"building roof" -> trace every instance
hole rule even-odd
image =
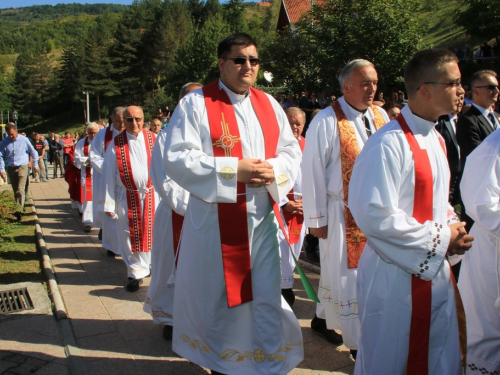
[[[277,28],[280,30],[289,25],[293,26],[294,24],[298,22],[303,14],[307,12],[311,9],[311,4],[323,4],[326,0],[282,0],[281,5]]]

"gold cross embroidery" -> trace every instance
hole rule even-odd
[[[348,231],[348,236],[352,239],[354,239],[357,243],[361,242],[364,237],[364,233],[358,228],[351,228],[354,230]]]
[[[213,143],[213,146],[220,147],[224,148],[224,152],[226,157],[232,157],[231,150],[234,146],[236,142],[242,140],[238,137],[232,136],[229,132],[228,125],[225,121],[225,118],[223,113],[221,113],[222,117],[221,125],[223,134],[221,136],[219,140]]]

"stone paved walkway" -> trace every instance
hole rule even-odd
[[[183,374],[208,374],[209,371],[180,358],[172,351],[171,344],[162,338],[162,328],[153,324],[150,316],[142,311],[142,307],[150,280],[146,278],[144,283],[136,293],[129,293],[124,288],[127,278],[125,265],[119,257],[115,259],[107,257],[98,240],[96,228],[90,234],[84,233],[78,212],[71,208],[66,183],[61,177],[44,183],[31,184],[31,189],[47,248],[53,263],[59,285],[85,369],[88,374],[149,374]],[[354,366],[346,346],[335,347],[312,333],[309,325],[315,309],[314,303],[307,299],[299,280],[295,281],[297,299],[294,306],[294,311],[302,327],[306,359],[290,374],[297,375],[327,374],[352,374]],[[14,362],[16,351],[9,352],[7,347],[1,356],[5,359]],[[308,271],[309,278],[316,288],[319,276]]]

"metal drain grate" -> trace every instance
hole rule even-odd
[[[6,314],[26,310],[34,309],[33,303],[26,287],[20,289],[10,290],[4,291],[0,291],[0,314]]]

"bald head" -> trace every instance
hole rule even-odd
[[[182,87],[179,94],[179,101],[186,95],[190,92],[202,87],[203,87],[203,85],[197,82],[189,82],[182,86]]]
[[[135,136],[136,136],[142,131],[144,124],[144,116],[142,108],[138,106],[130,106],[126,108],[124,114],[124,118],[125,128],[127,132]]]
[[[302,132],[303,132],[305,124],[305,113],[300,109],[296,107],[291,107],[285,110],[286,114],[294,136],[298,139]]]

